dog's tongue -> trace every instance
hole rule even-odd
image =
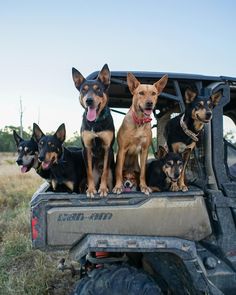
[[[46,163],[47,162],[42,162],[42,164],[41,164],[43,169],[48,169],[50,164],[50,162]]]
[[[127,187],[125,189],[124,187],[124,192],[131,192],[131,188]]]
[[[26,173],[28,168],[26,167],[28,166],[22,166],[21,168],[21,172],[24,173]]]
[[[147,115],[150,116],[152,112],[152,110],[149,110],[147,109],[143,112]]]
[[[94,121],[96,118],[96,108],[88,107],[87,116],[87,120],[90,121]]]

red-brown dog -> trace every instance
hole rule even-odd
[[[113,190],[114,193],[120,194],[122,191],[122,172],[126,166],[131,167],[136,170],[137,165],[139,168],[138,156],[140,153],[140,190],[147,195],[152,191],[146,184],[145,175],[145,168],[148,155],[148,149],[151,143],[152,138],[151,125],[151,115],[157,102],[158,96],[162,91],[166,85],[168,78],[166,74],[158,81],[152,85],[142,84],[138,81],[132,73],[128,73],[127,78],[128,87],[133,96],[131,108],[126,115],[118,132],[117,138],[118,144],[118,150],[116,166],[116,184]]]

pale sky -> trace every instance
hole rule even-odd
[[[24,109],[23,122],[25,129],[37,121],[44,132],[56,131],[57,127],[62,123],[66,124],[68,138],[76,131],[80,131],[82,109],[78,101],[79,92],[74,87],[71,75],[71,68],[75,67],[85,76],[96,70],[100,70],[106,62],[111,70],[174,72],[199,74],[219,76],[219,75],[236,76],[236,43],[235,38],[236,20],[235,16],[236,6],[236,1],[230,0],[201,0],[197,1],[181,0],[157,0],[83,1],[77,0],[59,1],[8,0],[0,2],[0,125],[0,129],[7,125],[19,126],[19,102],[21,97]],[[114,114],[115,121],[121,121],[124,117]]]

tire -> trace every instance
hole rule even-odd
[[[108,267],[100,269],[95,269],[90,272],[88,276],[83,278],[76,284],[74,289],[70,295],[161,295],[162,293],[151,276],[146,273],[135,268],[127,265],[109,265]]]

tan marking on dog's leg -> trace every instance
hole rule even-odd
[[[65,181],[64,183],[73,193],[74,189],[74,183],[71,181]]]
[[[183,192],[188,191],[188,188],[186,184],[185,183],[185,173],[188,161],[189,161],[190,155],[193,148],[194,148],[196,144],[195,142],[191,144],[190,144],[186,150],[187,151],[182,154],[184,155],[183,158],[184,162],[183,169],[182,171],[178,182],[179,190],[182,190]]]
[[[87,171],[87,179],[88,189],[86,191],[87,196],[90,197],[94,197],[94,193],[95,194],[97,193],[94,182],[92,168],[92,149],[89,147],[87,147],[87,166],[88,164]]]
[[[57,185],[57,181],[54,179],[52,179],[51,182],[52,187],[55,192]]]
[[[124,148],[118,148],[118,151],[116,163],[116,168],[115,172],[116,176],[116,183],[114,188],[113,189],[113,193],[115,193],[120,194],[122,191],[123,172],[123,168],[125,159],[125,156],[126,152]]]
[[[177,182],[172,182],[174,181],[171,182],[170,191],[175,192],[179,191],[179,186]]]
[[[161,192],[160,188],[158,187],[148,187],[150,188],[152,192]]]

